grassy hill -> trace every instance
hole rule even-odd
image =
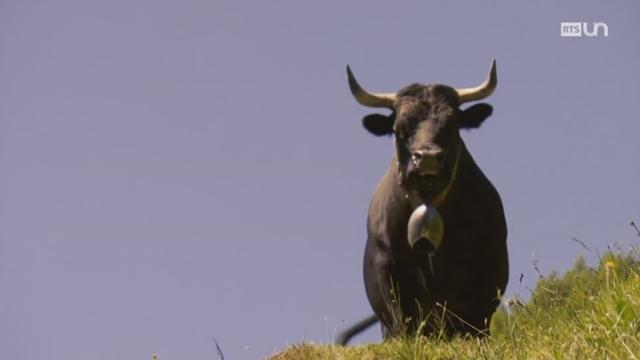
[[[371,360],[379,359],[640,359],[640,253],[636,251],[627,255],[609,253],[604,256],[596,268],[588,267],[582,258],[578,259],[571,270],[561,277],[554,273],[540,279],[529,301],[525,304],[517,298],[509,299],[496,313],[491,324],[491,336],[483,340],[460,337],[447,340],[444,336],[420,337],[409,337],[380,344],[345,347],[307,343],[293,346],[271,358],[272,360],[315,359]]]

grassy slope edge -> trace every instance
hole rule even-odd
[[[491,325],[492,336],[483,340],[461,337],[446,339],[441,336],[425,337],[410,337],[378,344],[344,347],[306,343],[293,346],[273,356],[272,360],[324,359],[363,360],[386,359],[601,359],[640,359],[640,258],[637,252],[626,255],[609,253],[604,256],[596,268],[588,267],[582,257],[578,259],[571,270],[561,277],[554,273],[540,279],[529,301],[525,304],[516,297],[509,300],[496,312]]]

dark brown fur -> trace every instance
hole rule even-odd
[[[488,324],[508,281],[508,265],[506,241],[507,231],[503,208],[499,194],[477,165],[465,146],[459,132],[463,128],[476,128],[492,113],[491,105],[480,103],[461,111],[455,90],[442,84],[427,86],[415,84],[407,87],[399,92],[391,116],[375,114],[363,118],[363,125],[374,135],[395,134],[396,149],[394,159],[376,189],[370,204],[367,225],[367,243],[364,258],[364,277],[367,296],[376,316],[380,320],[384,338],[405,334],[414,335],[418,329],[425,335],[440,329],[442,324],[446,333],[488,334]],[[430,204],[451,181],[451,189],[438,209],[445,224],[443,243],[435,252],[419,251],[410,247],[407,240],[407,224],[416,202]],[[417,175],[410,159],[412,153],[426,148],[439,150],[438,156],[442,172],[436,176]],[[338,342],[346,344],[355,332],[351,328],[339,338]],[[452,177],[457,148],[460,152],[457,176]]]

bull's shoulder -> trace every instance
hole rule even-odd
[[[497,190],[493,184],[477,164],[471,155],[467,152],[460,170],[460,175],[455,188],[454,200],[457,204],[461,204],[465,207],[469,207],[484,208],[490,212],[493,211],[497,212],[503,216],[502,200]]]
[[[390,166],[378,183],[372,197],[369,207],[369,217],[381,217],[392,216],[396,217],[401,216],[407,216],[410,214],[405,214],[407,211],[407,203],[398,181],[397,175],[393,166]]]
[[[460,169],[460,175],[443,210],[447,227],[457,235],[466,240],[477,244],[498,243],[506,241],[507,232],[505,215],[501,197],[495,187],[475,162],[468,152]]]
[[[393,166],[390,166],[379,182],[374,192],[368,208],[367,225],[368,234],[369,238],[377,239],[387,241],[392,241],[396,238],[406,238],[406,228],[411,209],[399,185]]]

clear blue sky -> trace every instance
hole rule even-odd
[[[489,101],[496,111],[480,129],[462,134],[475,158],[502,195],[508,220],[511,273],[508,295],[527,296],[537,277],[530,260],[535,253],[542,273],[567,269],[580,253],[592,262],[611,244],[627,247],[640,241],[628,222],[640,219],[640,119],[637,108],[640,97],[640,4],[636,1],[435,1],[285,2],[112,0],[108,1],[67,0],[47,1],[1,0],[0,5],[0,360],[148,359],[156,351],[162,359],[215,359],[214,336],[230,359],[256,359],[303,340],[328,342],[338,330],[371,313],[363,288],[362,271],[366,211],[371,192],[392,157],[392,140],[372,137],[361,127],[361,117],[370,112],[353,101],[346,84],[345,65],[350,64],[362,85],[374,91],[395,91],[411,82],[439,82],[459,87],[472,86],[483,80],[492,57],[498,60],[499,87]],[[607,22],[608,38],[561,38],[561,21]],[[358,341],[380,341],[377,327]],[[595,250],[590,254],[570,238],[577,237]]]

